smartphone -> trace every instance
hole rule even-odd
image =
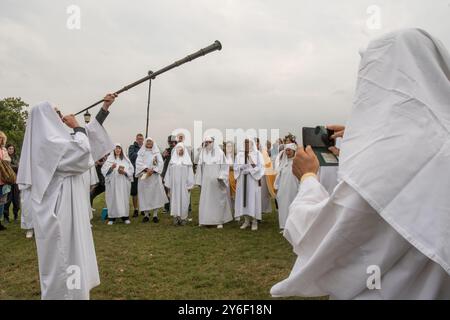
[[[338,166],[339,162],[338,158],[330,151],[328,149],[333,146],[335,146],[335,140],[330,138],[334,133],[334,131],[328,129],[324,126],[318,126],[313,128],[309,127],[302,128],[302,133],[303,143],[304,147],[311,146],[319,160],[320,166]]]

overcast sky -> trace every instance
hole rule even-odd
[[[114,91],[146,75],[148,70],[157,70],[218,40],[222,41],[223,49],[177,68],[159,77],[153,84],[149,135],[165,147],[168,134],[177,127],[192,130],[195,119],[203,121],[203,131],[209,128],[280,129],[281,135],[290,131],[299,136],[302,126],[346,122],[351,111],[360,48],[365,48],[370,40],[384,33],[401,28],[418,27],[425,29],[450,47],[450,0],[388,0],[384,1],[348,0],[155,0],[123,1],[101,0],[53,0],[0,0],[0,97],[21,97],[31,105],[47,100],[61,107],[64,113],[75,112],[100,99],[107,92]],[[121,95],[113,106],[106,125],[114,141],[129,145],[137,132],[144,132],[148,85],[144,84]],[[69,5],[77,5],[81,11],[81,29],[67,29],[67,20],[72,16],[66,12]],[[380,9],[380,29],[374,29],[377,25],[377,15],[366,12],[374,4]]]

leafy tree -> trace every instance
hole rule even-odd
[[[6,134],[8,139],[7,143],[13,144],[16,148],[18,154],[20,154],[20,149],[22,145],[26,126],[26,121],[28,117],[28,113],[27,109],[29,105],[23,101],[19,98],[13,98],[11,97],[0,100],[0,130]]]

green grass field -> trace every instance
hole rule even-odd
[[[272,285],[288,276],[295,259],[290,246],[279,232],[276,212],[265,215],[258,231],[240,230],[237,222],[231,222],[222,229],[198,227],[198,205],[199,191],[195,189],[192,197],[193,221],[183,227],[173,226],[171,217],[167,214],[160,214],[160,224],[141,224],[142,216],[136,219],[132,218],[131,226],[120,222],[110,227],[101,221],[100,213],[104,203],[103,196],[98,197],[94,204],[96,210],[92,224],[101,281],[101,285],[91,291],[91,299],[270,299],[269,291]],[[20,229],[20,223],[7,225],[8,230],[0,232],[0,299],[40,299],[40,294],[35,240],[25,239],[25,232]]]

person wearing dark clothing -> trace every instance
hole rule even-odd
[[[11,204],[13,208],[14,223],[18,221],[18,215],[20,208],[20,194],[19,189],[17,184],[13,184],[7,198],[7,201],[4,206],[4,219],[7,224],[10,221],[9,216],[9,211]],[[17,175],[18,170],[19,160],[16,151],[15,147],[11,144],[6,144],[6,148],[11,159],[10,165],[13,170]]]
[[[128,156],[135,169],[136,167],[136,161],[138,154],[138,153],[142,146],[144,141],[144,136],[140,133],[136,135],[136,139],[134,143],[128,147]],[[134,208],[134,212],[133,216],[134,218],[138,217],[139,213],[138,204],[138,178],[135,177],[135,171],[133,174],[133,180],[131,186],[131,190],[130,194],[132,197],[133,204]]]
[[[169,147],[165,149],[162,155],[162,156],[164,163],[163,170],[161,174],[163,181],[169,165],[173,148],[177,145],[177,137],[172,135],[171,134],[168,138],[168,143]],[[168,198],[169,202],[164,205],[164,209],[166,213],[170,213],[170,198]],[[168,189],[165,187],[166,194],[168,193]]]
[[[91,207],[93,206],[93,202],[96,197],[101,194],[105,192],[105,179],[102,173],[101,174],[101,169],[103,165],[107,158],[107,154],[106,156],[99,160],[95,162],[95,167],[99,182],[91,191],[90,194],[90,199]]]

